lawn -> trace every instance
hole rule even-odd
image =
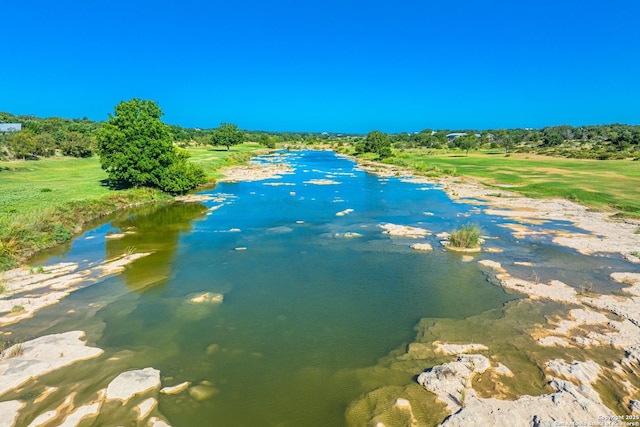
[[[640,217],[640,162],[628,160],[591,160],[556,158],[531,154],[513,154],[507,157],[503,154],[471,153],[467,156],[448,153],[429,155],[416,150],[399,153],[395,162],[409,166],[428,175],[437,175],[445,171],[452,174],[477,178],[486,185],[499,187],[504,185],[513,186],[512,190],[519,192],[527,196],[539,198],[554,197],[566,198],[599,210],[619,210],[630,216]]]
[[[14,266],[39,250],[68,240],[82,229],[82,224],[116,210],[138,204],[165,200],[169,197],[155,190],[142,189],[112,190],[107,184],[107,175],[101,168],[98,156],[84,159],[65,157],[55,157],[37,160],[0,161],[0,271]],[[219,169],[224,166],[244,162],[261,149],[258,145],[248,143],[234,147],[230,150],[213,148],[193,148],[188,150],[192,156],[191,161],[204,167],[209,178],[213,180],[220,176]]]

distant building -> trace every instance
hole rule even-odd
[[[20,123],[0,123],[0,133],[17,132],[22,130],[22,124]]]
[[[446,136],[449,141],[452,141],[457,138],[467,135],[467,133],[450,133],[446,135]]]

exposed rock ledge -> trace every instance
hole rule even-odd
[[[489,369],[493,369],[488,359],[481,355],[462,355],[455,361],[436,366],[419,375],[418,381],[424,388],[433,392],[446,404],[452,414],[440,426],[542,426],[551,425],[555,422],[586,421],[596,421],[602,416],[613,416],[612,411],[602,403],[598,394],[589,385],[597,379],[600,369],[598,365],[592,362],[574,362],[570,364],[560,360],[550,361],[548,367],[552,371],[581,385],[576,385],[571,382],[552,376],[550,384],[556,392],[540,396],[523,396],[515,401],[508,401],[491,398],[479,398],[470,385],[472,377]]]
[[[0,395],[45,374],[80,361],[95,358],[104,352],[100,349],[86,346],[82,339],[85,334],[81,331],[71,331],[66,333],[44,336],[21,344],[17,344],[5,350],[0,361]]]
[[[110,411],[115,408],[126,407],[129,419],[137,419],[137,425],[161,427],[170,427],[157,413],[157,393],[161,385],[159,370],[149,367],[143,369],[127,371],[119,374],[109,383],[106,389],[97,390],[92,399],[77,406],[78,394],[73,392],[59,403],[57,409],[49,409],[38,414],[29,425],[34,427],[53,425],[73,427],[93,419],[99,420],[104,413],[109,418]],[[53,371],[79,362],[97,357],[103,353],[101,349],[87,346],[81,339],[85,333],[81,331],[72,331],[64,333],[45,336],[10,347],[2,353],[0,360],[0,396],[17,389],[25,384]],[[45,397],[58,390],[52,386],[33,402],[25,402],[18,400],[0,402],[0,427],[13,427],[20,419],[20,411],[27,406],[31,412],[38,403],[42,403]],[[116,407],[110,401],[118,402]]]
[[[32,317],[34,313],[43,308],[57,303],[74,291],[98,282],[100,278],[123,271],[127,265],[142,257],[149,255],[149,253],[135,253],[106,260],[100,264],[82,269],[77,263],[60,263],[52,266],[48,266],[39,272],[23,268],[13,269],[0,274],[0,280],[5,288],[4,292],[0,297],[0,326],[16,323],[26,318]],[[22,293],[36,290],[33,295],[17,296]]]

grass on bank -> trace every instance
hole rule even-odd
[[[0,271],[15,267],[38,251],[68,241],[76,234],[81,233],[83,224],[129,206],[172,199],[158,191],[144,188],[112,191],[107,184],[107,174],[101,169],[98,157],[86,158],[53,157],[39,160],[0,161]],[[248,143],[233,147],[230,151],[213,148],[189,148],[194,163],[202,165],[211,181],[220,176],[218,171],[221,167],[245,162],[261,148],[257,145]]]
[[[626,216],[640,218],[640,163],[632,160],[589,160],[560,158],[520,153],[507,156],[502,153],[469,153],[468,158],[462,153],[445,153],[427,154],[419,150],[407,150],[386,161],[387,162],[410,168],[423,175],[431,176],[452,175],[474,177],[487,185],[496,187],[497,192],[501,189],[516,191],[526,196],[537,198],[563,198],[577,202],[597,210],[617,210]]]

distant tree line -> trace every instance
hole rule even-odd
[[[640,156],[640,126],[621,124],[610,124],[573,127],[568,125],[546,127],[541,129],[528,129],[466,130],[443,130],[433,131],[428,129],[415,133],[399,133],[389,135],[394,148],[402,150],[412,148],[443,149],[460,149],[467,152],[474,149],[502,150],[506,153],[515,152],[532,152],[549,155],[576,158],[607,159],[620,159]],[[451,137],[451,134],[465,134],[461,136]]]
[[[0,112],[0,123],[22,123],[22,132],[0,133],[0,158],[20,158],[24,159],[42,157],[50,157],[57,153],[65,156],[82,157],[91,157],[95,151],[95,134],[102,124],[85,118],[81,119],[68,119],[53,117],[43,119],[32,116],[16,115]]]
[[[459,130],[437,130],[425,129],[419,132],[389,134],[378,131],[372,131],[366,135],[319,132],[286,132],[242,131],[235,124],[223,123],[219,127],[210,129],[186,128],[175,125],[167,125],[175,144],[183,148],[190,146],[221,146],[227,148],[243,142],[254,142],[266,147],[329,144],[335,147],[352,145],[358,155],[367,154],[382,159],[393,155],[392,149],[460,150],[466,153],[478,149],[502,151],[507,154],[513,152],[530,152],[548,155],[576,158],[607,159],[640,158],[640,126],[617,124],[578,126],[561,125],[545,127],[541,129],[504,129],[482,130],[465,129]],[[94,122],[87,118],[71,119],[54,117],[42,118],[0,112],[0,123],[22,123],[23,131],[13,133],[0,133],[0,159],[19,158],[26,159],[59,155],[79,157],[93,156],[97,149],[96,134],[105,122]],[[450,134],[460,134],[454,138]]]

